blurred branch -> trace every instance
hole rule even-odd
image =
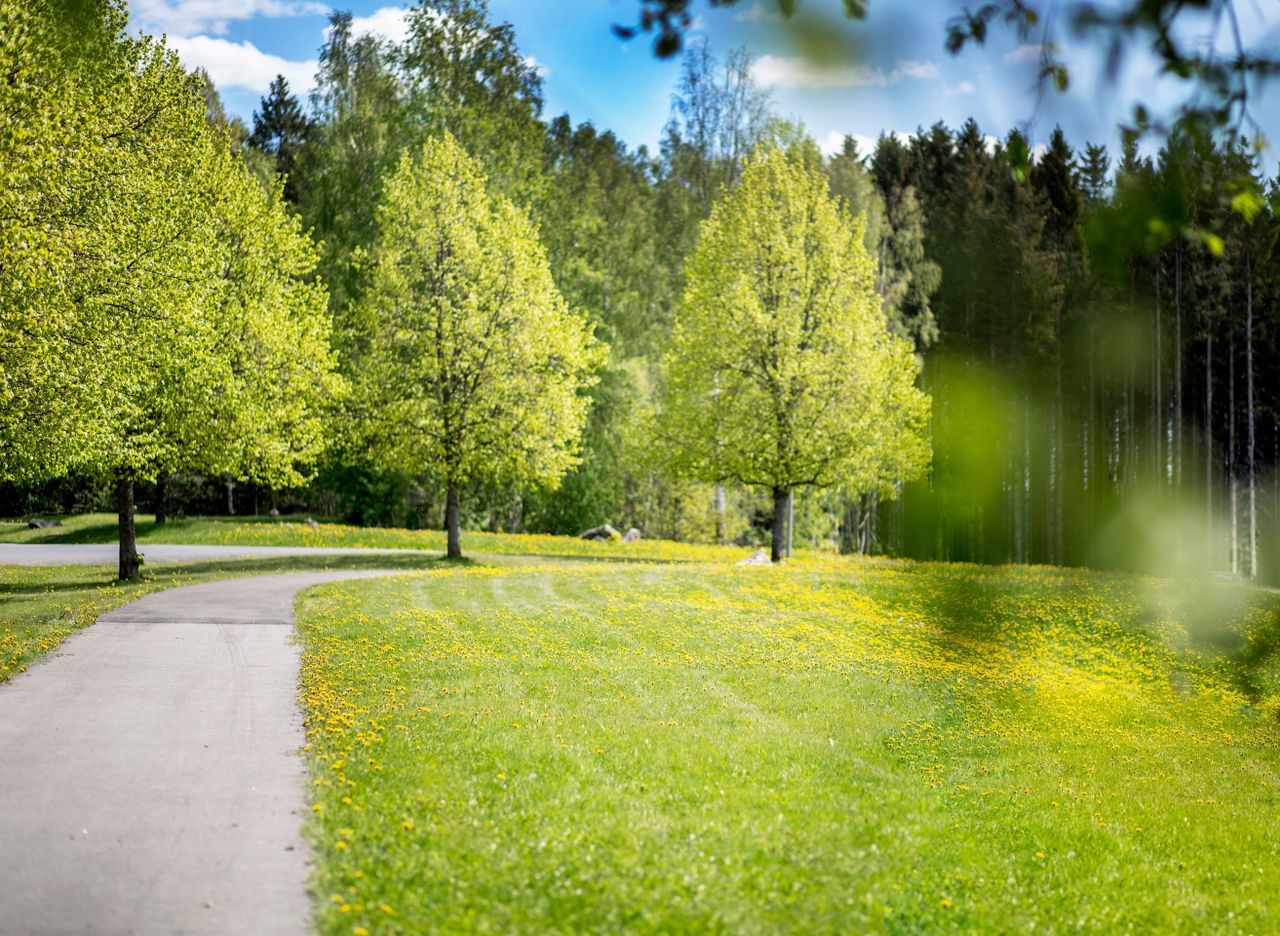
[[[1235,137],[1250,129],[1259,139],[1262,130],[1249,111],[1251,84],[1274,77],[1280,70],[1280,52],[1257,53],[1246,49],[1234,0],[1125,0],[1119,3],[1098,3],[1091,0],[991,0],[974,8],[967,8],[945,22],[945,48],[956,55],[970,45],[984,46],[995,29],[1009,30],[1022,42],[1039,42],[1038,92],[1041,97],[1046,90],[1067,91],[1072,73],[1061,55],[1060,31],[1066,26],[1078,37],[1099,40],[1106,49],[1104,72],[1113,81],[1128,50],[1139,47],[1150,49],[1160,64],[1160,73],[1189,82],[1197,91],[1169,124],[1156,119],[1145,104],[1136,104],[1126,133],[1134,138],[1149,133],[1169,135],[1176,127],[1201,136],[1229,130]],[[680,53],[686,33],[693,28],[698,0],[639,0],[640,14],[635,25],[613,27],[616,34],[626,39],[653,33],[655,55],[666,59]],[[869,0],[842,0],[844,14],[851,19],[865,19]],[[800,0],[756,0],[762,3],[776,3],[778,13],[789,20],[796,11]],[[1187,27],[1194,18],[1207,15],[1211,20],[1208,32]],[[744,0],[703,0],[710,9],[736,6]],[[1219,49],[1220,30],[1229,28],[1229,53]]]

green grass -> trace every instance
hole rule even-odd
[[[1271,650],[1278,627],[1273,597],[1222,585],[1176,594],[1167,583],[1088,573],[810,559],[785,568],[739,569],[729,564],[466,569],[380,582],[349,582],[310,591],[299,603],[313,804],[319,930],[326,934],[432,932],[733,932],[1106,931],[1265,932],[1279,929],[1280,754]]]
[[[417,549],[443,551],[446,545],[444,531],[362,527],[326,522],[310,527],[303,517],[195,518],[172,521],[157,527],[149,514],[137,516],[138,543],[292,546]],[[584,541],[576,537],[462,531],[463,552],[487,555],[524,555],[674,561],[700,561],[744,557],[751,551],[740,547],[724,547],[645,539],[634,543]],[[0,542],[53,543],[104,543],[116,541],[116,523],[113,514],[89,514],[63,518],[61,527],[32,530],[19,521],[0,522]]]
[[[784,568],[735,568],[742,551],[651,542],[627,547],[561,538],[468,534],[463,543],[487,564],[446,566],[420,554],[234,560],[150,567],[144,582],[118,587],[104,568],[0,568],[0,681],[98,615],[148,590],[232,575],[322,567],[430,569],[421,576],[320,587],[299,603],[312,791],[318,926],[323,933],[492,932],[1210,931],[1257,932],[1280,930],[1280,865],[1272,831],[1280,822],[1280,615],[1274,595],[1214,582],[1179,590],[1166,582],[1067,570],[968,567],[806,557]],[[191,520],[141,529],[144,542],[440,547],[440,533],[249,521]],[[0,527],[3,541],[110,542],[112,519],[98,514],[44,532]]]

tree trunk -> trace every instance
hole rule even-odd
[[[137,578],[139,574],[139,563],[136,544],[136,533],[134,519],[134,483],[131,477],[122,474],[117,477],[116,486],[116,499],[118,519],[119,558],[118,569],[118,580],[129,581]]]
[[[1249,529],[1248,534],[1248,574],[1251,579],[1256,578],[1258,570],[1257,553],[1256,441],[1254,368],[1253,347],[1253,313],[1251,257],[1246,256],[1246,384],[1247,406],[1247,452]]]
[[[1173,457],[1173,484],[1180,498],[1182,490],[1184,446],[1183,428],[1182,339],[1181,308],[1181,263],[1182,247],[1180,243],[1175,249],[1174,324],[1175,344],[1174,348],[1173,425],[1172,433]],[[1182,525],[1178,523],[1175,527],[1175,568],[1182,573]]]
[[[786,551],[788,510],[790,503],[790,491],[776,486],[773,490],[773,516],[772,529],[771,560],[776,563],[783,560]]]
[[[226,478],[225,483],[227,503],[227,511],[228,515],[235,516],[234,491],[235,484],[232,478]]]
[[[1155,408],[1154,431],[1154,457],[1158,484],[1163,485],[1167,480],[1167,461],[1164,450],[1165,419],[1162,378],[1163,358],[1161,294],[1161,271],[1162,255],[1157,252],[1156,261],[1155,292],[1155,316],[1154,339],[1155,351],[1154,372]]]
[[[1055,391],[1053,445],[1050,475],[1051,516],[1053,529],[1050,541],[1050,562],[1061,564],[1065,562],[1065,501],[1066,435],[1064,428],[1063,378],[1060,312],[1055,365]]]
[[[1212,320],[1207,318],[1206,325],[1208,331],[1206,342],[1205,375],[1205,473],[1204,483],[1206,496],[1206,544],[1207,555],[1212,556],[1215,551],[1213,547],[1213,474],[1212,468],[1213,454],[1213,388],[1212,369],[1213,345]]]
[[[715,529],[716,543],[723,545],[727,543],[726,504],[726,493],[723,484],[716,484],[714,491]]]
[[[168,474],[163,472],[158,475],[155,486],[154,500],[155,525],[164,525],[167,521],[167,492]]]
[[[1183,438],[1182,342],[1181,309],[1181,258],[1182,246],[1178,245],[1175,255],[1175,323],[1174,376],[1174,428],[1173,432],[1175,449],[1174,470],[1175,487],[1180,489],[1182,484]]]
[[[460,544],[460,502],[459,489],[456,482],[449,482],[447,489],[446,507],[447,559],[462,559]]]
[[[1239,574],[1238,502],[1238,477],[1236,453],[1237,449],[1235,431],[1236,421],[1235,374],[1235,330],[1233,322],[1228,344],[1228,399],[1227,403],[1228,423],[1228,443],[1224,461],[1229,487],[1230,529],[1230,569],[1233,574]]]

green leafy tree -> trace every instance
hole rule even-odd
[[[134,483],[177,469],[275,480],[301,480],[296,468],[321,446],[319,398],[331,389],[323,289],[307,283],[314,258],[298,224],[280,206],[278,189],[268,194],[234,153],[231,136],[209,124],[202,80],[185,72],[174,54],[152,39],[125,37],[126,14],[119,3],[48,5],[1,4],[0,62],[15,74],[14,95],[0,102],[0,133],[12,158],[4,161],[13,210],[0,225],[0,257],[6,272],[0,315],[0,382],[5,402],[0,419],[0,476],[32,480],[77,472],[115,479],[120,526],[120,578],[134,578],[139,568],[133,532]]]
[[[542,104],[541,77],[537,65],[519,51],[512,25],[491,22],[486,0],[428,0],[408,12],[406,41],[393,52],[397,71],[407,91],[407,105],[415,123],[428,135],[449,131],[483,168],[491,186],[526,207],[534,207],[543,190],[541,151],[546,130],[540,119]]]
[[[297,168],[301,213],[322,244],[319,272],[330,291],[330,303],[335,323],[335,344],[345,373],[358,368],[359,349],[350,344],[357,330],[346,319],[358,291],[358,276],[351,260],[356,249],[372,242],[375,232],[373,206],[378,203],[384,178],[394,169],[402,149],[419,139],[407,118],[399,84],[389,62],[390,51],[371,35],[353,35],[350,13],[335,13],[331,18],[326,42],[321,52],[311,103],[317,122],[311,143],[302,151]]]
[[[938,335],[930,304],[941,278],[940,268],[924,253],[925,219],[913,187],[895,179],[880,180],[867,169],[852,137],[845,136],[841,150],[826,163],[832,193],[844,199],[852,214],[865,216],[865,246],[875,265],[877,289],[886,317],[893,332],[912,341],[921,352],[936,341]]]
[[[1105,144],[1096,144],[1090,143],[1086,145],[1084,160],[1081,167],[1081,183],[1086,201],[1091,206],[1101,205],[1106,201],[1110,187],[1110,159]]]
[[[659,431],[677,474],[706,481],[730,481],[768,489],[773,495],[773,559],[782,559],[790,497],[797,486],[868,488],[887,478],[912,478],[928,464],[929,449],[925,434],[929,401],[915,386],[917,367],[910,345],[889,333],[875,292],[874,267],[864,247],[862,226],[829,193],[825,175],[795,162],[776,146],[764,145],[747,164],[739,184],[714,209],[686,266],[686,286],[665,364],[666,388]]]
[[[425,144],[416,159],[406,153],[387,184],[377,215],[379,235],[370,253],[360,319],[369,325],[365,374],[356,384],[358,412],[369,457],[387,466],[426,474],[445,487],[449,557],[460,557],[460,492],[470,482],[555,485],[578,460],[577,446],[587,416],[589,388],[606,351],[582,317],[570,312],[552,278],[545,254],[529,217],[505,197],[489,194],[481,168],[448,133]]]

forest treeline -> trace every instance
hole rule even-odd
[[[327,287],[334,351],[345,380],[359,380],[378,221],[375,212],[404,155],[447,131],[482,169],[492,189],[533,218],[557,289],[610,349],[590,393],[580,461],[554,490],[497,480],[472,480],[458,494],[464,527],[572,534],[605,521],[676,539],[766,542],[777,527],[768,492],[732,484],[676,480],[655,435],[672,329],[685,287],[685,266],[715,205],[736,186],[752,151],[768,142],[826,177],[830,191],[864,219],[862,234],[890,331],[913,344],[931,404],[932,467],[917,481],[896,476],[890,464],[854,489],[800,489],[793,507],[796,544],[925,558],[1204,569],[1280,578],[1280,423],[1277,419],[1277,191],[1258,153],[1233,140],[1176,132],[1155,155],[1143,155],[1131,137],[1113,148],[1089,141],[1076,150],[1058,130],[1038,149],[1018,129],[993,139],[974,123],[881,137],[869,153],[847,138],[841,151],[825,157],[803,127],[775,112],[744,51],[717,55],[703,43],[689,46],[660,147],[632,150],[608,130],[544,114],[540,73],[521,52],[512,27],[494,22],[477,0],[444,0],[410,11],[403,43],[354,33],[352,16],[335,13],[320,53],[315,88],[304,101],[278,78],[248,126],[226,115],[206,81],[208,119],[224,129],[240,159],[268,185],[283,178],[282,195],[319,247],[314,277]],[[437,527],[446,507],[446,491],[437,481],[371,457],[367,438],[338,435],[308,485],[282,490],[174,471],[154,495],[177,510],[297,508],[362,523]],[[7,488],[6,509],[83,505],[95,496],[92,482]]]

